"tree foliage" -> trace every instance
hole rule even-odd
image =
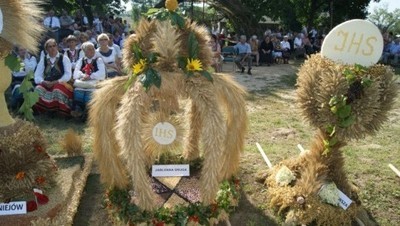
[[[371,0],[355,0],[351,1],[345,0],[210,0],[206,2],[217,11],[223,14],[225,18],[229,20],[236,32],[249,34],[254,33],[260,33],[260,29],[259,22],[263,16],[267,16],[275,20],[281,21],[283,29],[299,31],[302,26],[324,28],[328,29],[346,20],[357,18],[364,19],[367,15],[367,9],[368,5]],[[163,7],[165,0],[159,0],[155,6],[159,7]],[[182,0],[177,1],[182,2]]]
[[[92,20],[94,11],[100,15],[118,15],[126,9],[122,5],[120,0],[52,0],[47,2],[43,3],[44,10],[52,9],[59,13],[64,9],[71,13],[75,12],[80,10],[86,14],[91,24]],[[121,0],[127,2],[130,0]]]
[[[399,32],[400,30],[400,9],[396,9],[392,12],[388,12],[388,5],[386,4],[381,7],[375,8],[372,13],[368,16],[368,20],[369,20],[382,30],[383,32],[390,31]]]

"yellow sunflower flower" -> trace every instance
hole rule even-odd
[[[133,72],[136,76],[137,75],[143,72],[145,68],[147,63],[146,59],[140,59],[138,63],[134,64],[133,68]]]
[[[187,71],[192,71],[192,72],[196,71],[200,71],[204,70],[202,68],[202,64],[200,60],[198,59],[189,59],[188,57],[187,62],[187,63],[186,67]]]
[[[175,11],[178,7],[178,1],[176,0],[166,0],[165,4],[165,8],[169,10],[170,11]]]

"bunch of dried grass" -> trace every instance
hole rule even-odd
[[[14,45],[22,46],[33,52],[36,52],[38,46],[36,41],[40,39],[40,36],[43,31],[43,27],[38,25],[37,21],[42,18],[42,10],[38,7],[43,1],[33,0],[2,0],[0,3],[0,9],[2,10],[3,18],[3,30],[0,34],[0,58],[7,56]]]
[[[350,86],[344,75],[344,70],[353,66],[338,64],[326,58],[321,57],[318,53],[308,59],[299,70],[297,84],[297,101],[302,111],[303,116],[314,126],[320,129],[324,129],[328,126],[336,126],[336,137],[340,140],[358,139],[362,138],[366,135],[372,135],[376,133],[387,119],[388,112],[391,108],[397,95],[397,88],[394,79],[394,74],[391,69],[383,65],[374,65],[368,68],[362,76],[373,81],[369,87],[364,87],[360,98],[355,98],[350,104],[352,113],[355,117],[355,122],[348,127],[342,127],[338,126],[339,121],[337,115],[332,112],[329,103],[332,97],[342,95],[347,96]]]
[[[278,214],[283,215],[288,222],[294,222],[297,224],[309,224],[314,222],[318,225],[350,225],[355,218],[360,207],[357,196],[348,183],[343,167],[344,163],[340,148],[345,144],[341,143],[336,144],[328,154],[324,155],[324,146],[323,141],[327,136],[320,130],[310,150],[303,154],[295,158],[285,160],[272,168],[266,182],[268,189],[268,196],[270,200],[270,206],[279,212]],[[342,209],[323,202],[318,195],[319,190],[323,184],[328,182],[334,182],[338,188],[340,190],[351,198],[353,202],[347,210]],[[296,180],[287,186],[280,186],[276,181],[275,177],[277,173],[282,165],[286,166],[296,175]],[[304,203],[299,203],[297,200],[298,196],[304,198]]]
[[[66,152],[68,156],[78,156],[83,155],[82,139],[81,138],[71,127],[67,132],[64,137],[65,138],[61,140],[61,146],[64,151],[65,152]]]
[[[0,178],[0,200],[12,199],[19,197],[24,197],[24,195],[31,194],[34,187],[41,188],[47,188],[54,179],[54,175],[56,168],[55,163],[45,151],[45,142],[39,128],[30,123],[20,120],[15,123],[7,127],[0,128],[0,167],[2,176]]]

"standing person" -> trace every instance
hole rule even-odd
[[[273,58],[273,53],[274,47],[271,41],[269,36],[266,36],[262,43],[261,41],[260,50],[261,58],[262,62],[266,62],[268,67],[269,66],[270,66],[272,62]]]
[[[14,71],[12,72],[11,95],[11,100],[10,102],[11,108],[15,109],[19,108],[23,101],[23,97],[19,90],[20,85],[27,74],[34,71],[37,65],[37,62],[36,57],[28,53],[26,49],[21,47],[16,48],[17,53],[17,57],[21,63],[21,67],[19,71]]]
[[[215,72],[221,72],[221,47],[218,40],[217,36],[214,34],[212,34],[210,42],[211,47],[213,54],[212,58],[212,62],[211,66],[214,68]]]
[[[43,21],[43,25],[48,29],[48,37],[50,37],[56,40],[57,44],[59,41],[59,35],[60,29],[61,27],[59,18],[54,14],[54,10],[50,10],[47,15],[44,19]]]
[[[241,35],[240,38],[240,40],[234,47],[238,53],[237,57],[235,58],[235,62],[239,69],[240,67],[241,69],[241,73],[244,73],[245,69],[245,68],[243,65],[244,62],[247,61],[248,71],[247,73],[250,75],[252,74],[251,71],[252,66],[251,49],[250,45],[246,41],[247,39],[245,35]]]
[[[260,59],[259,52],[259,43],[256,35],[253,35],[250,40],[251,52],[252,52],[251,55],[256,57],[256,66],[259,66],[259,57]]]
[[[84,57],[79,59],[77,62],[73,77],[75,81],[74,84],[75,89],[74,90],[73,110],[70,114],[75,117],[80,117],[86,110],[86,104],[90,101],[92,93],[98,81],[104,80],[106,76],[106,72],[104,63],[101,57],[96,56],[95,46],[89,41],[82,44],[81,48],[84,53]]]
[[[42,54],[39,62],[35,71],[34,78],[36,85],[35,89],[39,94],[39,101],[36,103],[35,108],[38,112],[55,112],[66,117],[70,115],[70,105],[73,96],[72,87],[68,82],[71,80],[71,63],[69,59],[58,51],[57,44],[55,39],[48,39],[45,43],[46,54]]]
[[[96,49],[97,55],[101,57],[106,67],[107,76],[108,78],[112,78],[116,76],[122,75],[121,70],[121,66],[120,59],[118,58],[116,50],[114,48],[110,48],[109,45],[110,40],[107,34],[103,33],[98,36],[98,40],[99,46],[97,50]],[[111,42],[112,44],[112,39]]]

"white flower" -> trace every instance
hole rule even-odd
[[[331,182],[332,183],[325,184],[323,185],[318,193],[318,194],[323,201],[330,204],[337,206],[339,205],[339,192],[335,183]]]
[[[289,168],[284,165],[279,169],[275,177],[277,183],[281,186],[285,186],[289,184],[294,180],[296,179],[295,175],[294,174]]]

